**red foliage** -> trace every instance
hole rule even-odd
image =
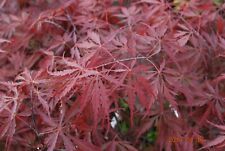
[[[221,151],[225,149],[225,51],[225,15],[225,4],[219,5],[210,0],[191,0],[183,2],[179,6],[173,6],[174,2],[167,0],[15,0],[1,0],[0,5],[0,150],[17,151],[45,150],[50,151],[64,150],[69,151],[98,151],[102,150],[119,151],[153,150],[158,151],[181,151],[210,150]],[[143,138],[148,131],[155,128],[157,136],[155,142],[149,145],[143,142]],[[117,117],[117,124],[122,121],[128,121],[129,129],[126,134],[117,127],[112,127],[112,121]],[[193,138],[204,138],[204,141],[195,142]],[[124,106],[120,104],[123,99]]]

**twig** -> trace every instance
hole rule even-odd
[[[159,70],[151,60],[147,57],[143,56],[139,56],[139,57],[126,58],[124,59],[116,60],[106,63],[102,64],[98,66],[94,67],[95,69],[106,66],[111,64],[123,62],[127,61],[136,60],[144,59],[151,63],[158,72],[161,72]]]

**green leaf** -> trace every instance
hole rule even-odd
[[[157,137],[156,132],[157,131],[149,131],[146,136],[146,140],[149,142],[154,142],[156,139],[156,135]]]
[[[129,106],[126,102],[124,98],[119,98],[119,103],[120,107],[125,108],[123,109],[128,110],[129,108]]]
[[[122,134],[126,134],[128,132],[129,128],[129,124],[124,121],[123,121],[118,124],[119,130]]]
[[[224,0],[213,0],[213,3],[217,5],[222,5],[220,4],[224,3]]]
[[[170,102],[169,101],[165,101],[164,104],[164,109],[169,109],[170,107]]]

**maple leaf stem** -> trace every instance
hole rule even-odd
[[[142,56],[138,56],[140,57],[135,57],[122,59],[113,61],[99,65],[99,66],[94,67],[95,69],[103,67],[111,64],[123,62],[128,61],[134,60],[138,60],[145,59],[153,65],[158,72],[160,72],[160,71],[148,57]]]
[[[43,21],[42,22],[51,24],[64,31],[66,31],[63,27],[55,22],[48,19],[47,19]]]

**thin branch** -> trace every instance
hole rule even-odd
[[[139,60],[144,59],[151,63],[158,72],[160,72],[160,71],[152,61],[147,57],[143,56],[138,56],[140,57],[134,57],[128,58],[117,60],[112,61],[107,63],[102,64],[98,66],[94,67],[95,69],[103,67],[109,65],[116,63],[119,63],[119,65],[121,61],[122,62],[134,60]]]

